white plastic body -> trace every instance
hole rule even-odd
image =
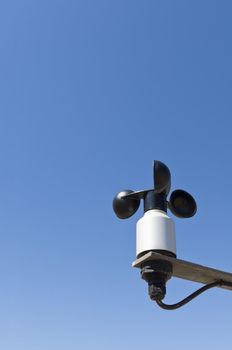
[[[175,225],[172,219],[163,211],[155,209],[153,209],[146,212],[142,218],[138,220],[136,227],[136,256],[138,257],[142,253],[154,250],[158,251],[160,250],[170,252],[176,255],[176,244],[175,229]]]

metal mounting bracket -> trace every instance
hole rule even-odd
[[[161,254],[154,252],[149,252],[133,262],[132,266],[137,268],[141,268],[145,262],[158,260],[161,261],[169,261],[172,265],[172,276],[183,279],[195,282],[203,283],[204,284],[208,284],[212,283],[216,281],[221,281],[222,284],[217,287],[232,290],[232,273],[226,272],[190,262],[178,259]]]

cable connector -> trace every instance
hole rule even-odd
[[[172,264],[167,261],[162,260],[158,260],[156,261],[147,261],[141,269],[141,276],[148,284],[148,291],[150,298],[154,301],[160,301],[165,298],[166,292],[166,282],[171,278],[172,274]]]

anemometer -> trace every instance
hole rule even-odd
[[[194,298],[208,289],[215,287],[219,287],[232,290],[232,274],[210,268],[189,262],[177,259],[176,250],[175,223],[167,214],[168,209],[176,216],[180,218],[189,218],[195,215],[197,210],[197,206],[195,200],[188,192],[178,189],[173,191],[167,200],[171,186],[171,176],[169,168],[163,163],[156,160],[153,164],[153,170],[154,188],[140,191],[125,190],[116,194],[113,201],[113,209],[118,218],[122,219],[126,219],[132,216],[138,210],[141,200],[143,201],[144,211],[143,217],[139,219],[136,225],[136,259],[132,266],[141,269],[141,276],[148,284],[148,291],[151,299],[157,303],[162,308],[169,310],[174,310],[186,304]],[[175,304],[169,305],[164,303],[163,300],[166,294],[166,282],[173,276],[192,281],[203,283],[205,285],[181,301]]]

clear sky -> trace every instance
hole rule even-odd
[[[174,218],[176,224],[178,257],[232,272],[231,246],[232,148],[231,128],[232,86],[231,1],[197,0],[145,0],[97,0],[7,0],[0,3],[0,102],[0,349],[5,350],[137,350],[150,348],[179,350],[212,349],[231,350],[232,293],[221,289],[210,290],[187,306],[175,312],[161,310],[148,299],[146,283],[140,279],[139,270],[132,269],[131,264],[135,257],[135,223],[142,215],[141,208],[131,220],[119,221],[112,212],[112,198],[117,191],[126,188],[137,190],[152,187],[152,160],[158,159],[166,163],[172,171],[172,189],[182,188],[194,194],[198,204],[198,213],[194,218],[186,220]],[[174,279],[168,283],[166,302],[176,302],[197,288],[197,284]]]

